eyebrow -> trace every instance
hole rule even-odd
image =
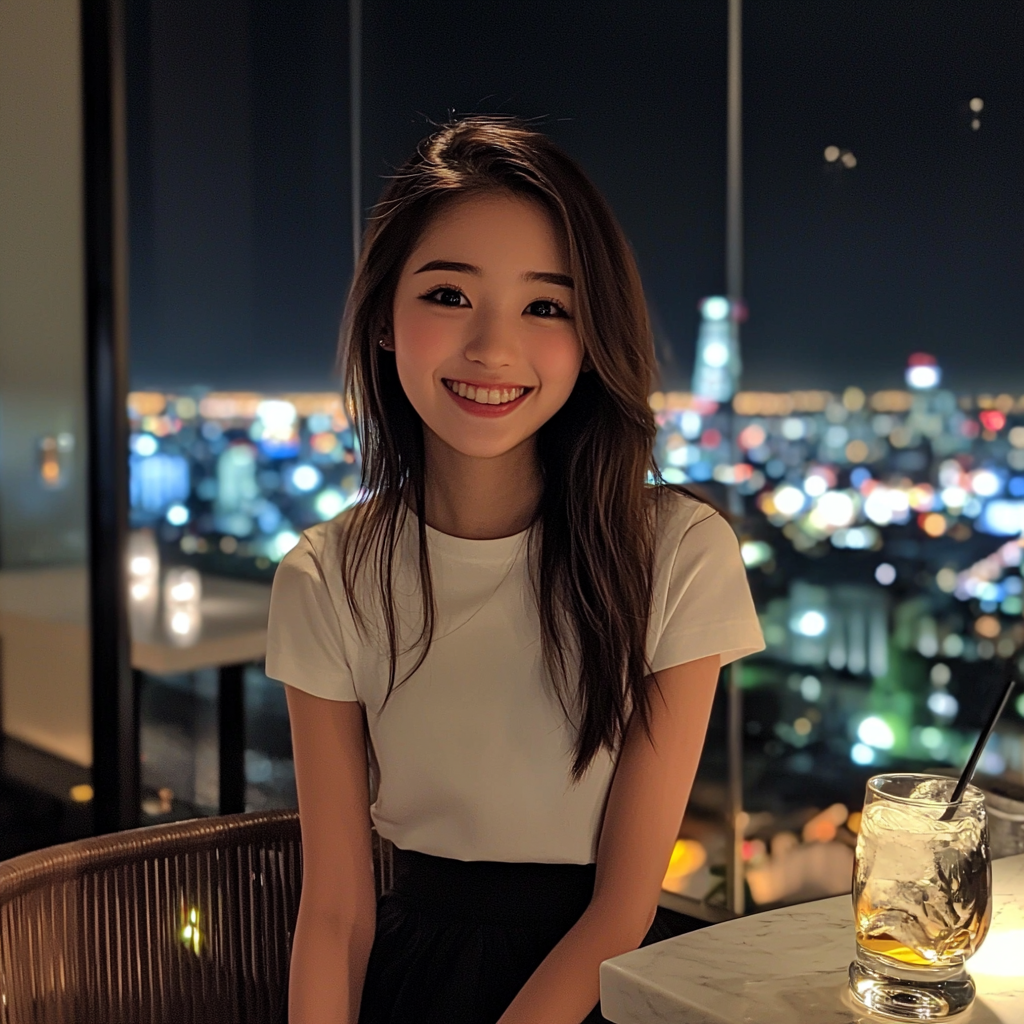
[[[474,265],[462,262],[443,260],[432,260],[420,267],[415,273],[417,274],[430,271],[447,271],[465,273],[480,276],[482,272],[480,268]]]
[[[432,271],[446,271],[481,276],[482,272],[480,267],[463,262],[443,260],[431,260],[414,272],[417,274]],[[544,282],[569,289],[574,289],[573,279],[568,275],[553,272],[529,271],[522,274],[523,280],[528,281]]]
[[[545,282],[570,289],[574,289],[574,283],[571,276],[552,272],[528,272],[523,275],[524,280],[531,281]]]

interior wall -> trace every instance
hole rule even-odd
[[[85,766],[92,761],[87,590],[85,359],[82,139],[79,0],[0,0],[0,684],[3,733]]]
[[[8,568],[85,562],[87,544],[85,459],[83,225],[80,54],[78,0],[4,0],[0,5],[0,372],[0,566]],[[41,471],[46,437],[60,442],[60,450],[48,456],[56,460],[60,478],[47,483]]]

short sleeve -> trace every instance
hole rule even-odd
[[[667,570],[667,578],[656,591],[666,595],[662,624],[651,662],[651,669],[655,672],[719,653],[723,665],[763,649],[764,642],[736,537],[726,519],[713,512],[686,528],[675,551],[665,552],[671,563]]]
[[[268,676],[319,697],[333,700],[358,701],[352,672],[345,653],[342,629],[322,567],[309,539],[304,535],[278,566],[273,583],[268,626],[266,672]]]

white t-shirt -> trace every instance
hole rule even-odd
[[[404,685],[396,685],[415,662],[416,652],[399,657],[395,690],[381,713],[388,680],[387,646],[383,638],[360,639],[344,593],[338,552],[345,515],[309,529],[277,568],[271,604],[266,669],[271,677],[325,699],[359,702],[366,710],[370,744],[372,819],[379,833],[401,848],[461,860],[587,864],[595,861],[602,814],[617,758],[602,749],[577,787],[571,784],[573,733],[543,664],[538,613],[527,573],[526,533],[494,540],[460,539],[426,527],[437,614],[433,643],[421,668]],[[657,529],[653,603],[647,651],[653,672],[719,653],[723,664],[763,649],[764,644],[735,536],[726,521],[705,504],[672,492],[661,505]],[[406,645],[418,635],[421,616],[417,586],[416,520],[410,511],[397,551],[396,609]],[[371,588],[360,600],[373,601]]]

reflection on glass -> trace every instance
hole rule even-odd
[[[219,799],[217,724],[217,669],[204,669],[191,673],[159,675],[143,672],[140,699],[140,739],[142,762],[143,813],[150,824],[153,820],[173,820],[217,813]]]
[[[246,742],[245,761],[247,810],[261,810],[273,808],[295,808],[297,803],[290,728],[284,688],[277,682],[268,678],[259,666],[247,667],[245,675],[245,724]]]
[[[193,645],[199,638],[202,628],[202,580],[200,574],[193,568],[172,567],[166,571],[163,589],[164,623],[167,638],[176,646],[184,647]]]
[[[48,435],[41,438],[38,443],[39,471],[39,479],[42,486],[50,490],[62,489],[68,485],[72,467],[71,458],[75,449],[75,439],[73,434],[65,431],[54,435]]]
[[[129,617],[132,634],[136,638],[148,635],[154,625],[159,604],[159,587],[160,561],[158,545],[151,530],[137,530],[130,534],[127,561],[128,573]]]
[[[142,673],[141,708],[141,739],[143,798],[142,809],[148,823],[217,813],[219,798],[217,712],[218,671],[211,668],[189,673],[161,675]],[[259,666],[251,665],[244,670],[246,810],[298,807],[288,714],[283,686],[267,677]]]

